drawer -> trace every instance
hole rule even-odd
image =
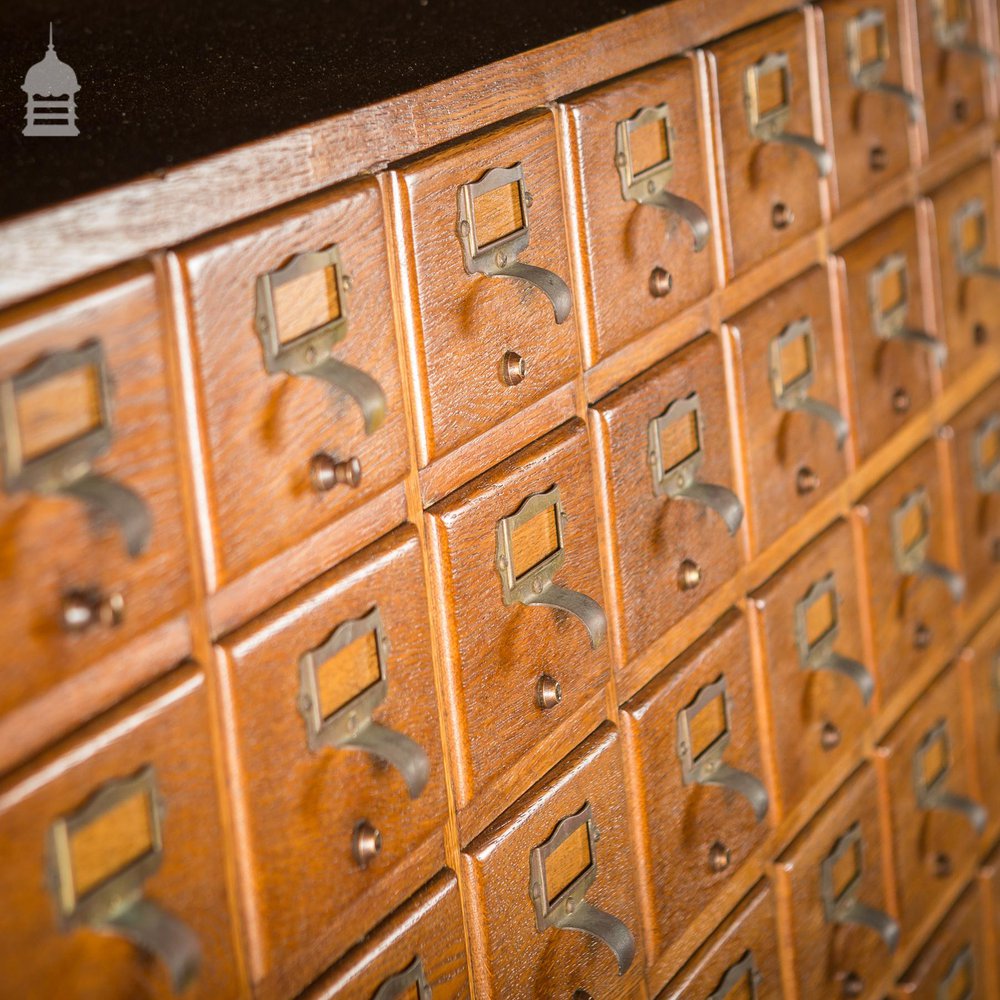
[[[932,303],[925,300],[922,276],[926,245],[913,210],[907,209],[866,233],[840,251],[840,264],[844,278],[843,291],[846,297],[844,321],[854,396],[853,417],[859,460],[867,459],[905,423],[909,416],[924,409],[931,400],[931,366],[944,363],[945,347],[932,331]]]
[[[908,1000],[985,1000],[995,995],[989,983],[988,953],[983,931],[979,890],[974,883],[962,896],[935,930],[897,986],[896,996]]]
[[[855,510],[863,525],[864,547],[870,586],[870,614],[876,671],[882,703],[890,699],[921,666],[951,653],[955,637],[955,611],[953,605],[964,593],[964,579],[945,563],[952,546],[947,536],[950,518],[946,512],[933,441],[921,447],[868,493]]]
[[[968,582],[970,599],[982,595],[994,585],[1000,560],[1000,382],[994,382],[952,420],[957,516],[964,572]]]
[[[772,893],[766,883],[761,883],[718,928],[692,959],[659,996],[659,1000],[738,1000],[745,997],[751,1000],[777,1000],[782,997],[775,911]]]
[[[480,835],[462,853],[464,896],[473,937],[473,970],[476,997],[601,997],[635,995],[641,987],[643,965],[619,746],[616,731],[607,723]]]
[[[225,684],[235,749],[231,776],[244,828],[241,835],[244,902],[252,928],[250,963],[259,996],[278,996],[302,988],[444,864],[442,829],[447,811],[421,553],[414,528],[406,526],[375,543],[224,640],[217,653]]]
[[[439,636],[446,673],[454,790],[460,808],[498,778],[522,784],[507,802],[537,779],[605,717],[604,698],[610,669],[586,428],[575,421],[545,437],[428,510],[426,520],[434,570],[436,604],[441,610]]]
[[[501,425],[571,381],[579,372],[579,349],[572,297],[554,119],[548,111],[540,111],[440,150],[395,166],[390,176],[398,219],[404,304],[407,322],[409,372],[415,409],[418,462],[420,468],[489,430]],[[491,461],[496,462],[546,429],[534,418],[520,418],[516,431],[490,438]],[[567,400],[565,416],[571,416],[572,402]]]
[[[114,711],[0,786],[0,843],[8,863],[0,866],[0,959],[6,995],[19,998],[170,997],[183,991],[184,998],[236,998],[240,993],[225,879],[225,864],[210,737],[210,719],[203,675],[188,667]]]
[[[736,534],[743,517],[743,504],[734,492],[733,452],[721,346],[715,334],[706,334],[597,403],[590,412],[594,444],[602,466],[602,517],[612,533],[616,601],[612,609],[618,657],[623,665],[650,645],[735,574],[741,562],[740,541]]]
[[[775,863],[776,891],[785,931],[785,945],[793,955],[796,996],[801,1000],[823,997],[876,997],[875,989],[888,967],[899,939],[899,925],[891,914],[888,885],[888,861],[883,852],[876,779],[870,768],[866,765],[850,778]]]
[[[829,78],[830,117],[836,161],[837,196],[841,207],[851,206],[880,186],[904,173],[910,165],[908,123],[923,121],[922,98],[910,88],[902,67],[901,54],[907,46],[901,34],[899,0],[826,0],[821,9]]]
[[[848,468],[844,449],[848,437],[847,404],[839,396],[829,285],[826,270],[817,266],[727,321],[740,371],[748,452],[750,495],[756,550],[766,549],[842,481]]]
[[[179,491],[178,432],[173,420],[167,381],[168,356],[152,274],[137,268],[1,315],[0,332],[4,345],[0,370],[0,418],[2,551],[0,641],[6,650],[17,650],[17,667],[0,674],[0,714],[8,713],[82,673],[84,667],[182,612],[191,597]]]
[[[1000,342],[1000,323],[995,314],[1000,272],[1000,253],[996,238],[997,217],[991,161],[986,160],[944,184],[931,195],[937,242],[937,257],[940,269],[942,322],[949,351],[949,370],[957,376],[965,372],[991,349],[995,350]]]
[[[315,534],[319,529],[400,481],[409,467],[381,199],[375,180],[360,180],[200,240],[177,251],[179,273],[188,301],[188,321],[200,382],[200,404],[213,535],[210,586],[219,587]],[[372,536],[359,540],[359,547],[393,525],[372,523]]]
[[[376,1000],[398,1000],[407,997],[461,1000],[470,996],[461,906],[457,879],[451,871],[444,870],[372,932],[339,963],[303,994],[302,1000],[345,1000],[350,997],[372,997]]]
[[[908,943],[941,898],[955,884],[978,851],[987,816],[984,808],[972,795],[972,758],[974,746],[963,717],[959,674],[950,666],[929,688],[881,742],[875,753],[886,796],[889,800],[896,888],[904,938]]]
[[[828,150],[813,137],[818,134],[813,118],[809,59],[805,15],[797,12],[763,23],[710,45],[717,123],[722,135],[718,159],[719,185],[728,222],[725,245],[728,274],[739,274],[816,229],[821,223],[820,191],[817,179],[828,175],[834,162]]]
[[[928,142],[932,154],[945,147],[983,121],[985,115],[984,88],[987,65],[981,32],[980,0],[916,0],[919,57],[924,93]]]
[[[647,950],[654,960],[680,936],[714,898],[726,890],[735,874],[763,843],[768,829],[769,793],[762,780],[762,762],[754,700],[748,630],[745,620],[733,611],[625,705],[620,718],[634,794],[633,808],[643,821],[635,829],[644,912],[649,914]]]
[[[752,594],[749,605],[762,640],[772,719],[780,721],[772,732],[783,811],[790,811],[844,761],[853,756],[872,716],[869,705],[874,687],[874,678],[863,649],[858,578],[849,524],[838,521],[782,568],[773,578]]]
[[[578,234],[580,265],[592,294],[592,316],[581,317],[585,366],[589,366],[675,316],[709,294],[713,285],[711,224],[709,218],[708,170],[700,126],[701,117],[699,71],[695,57],[680,57],[560,101],[560,110],[572,149],[578,154],[574,227]]]

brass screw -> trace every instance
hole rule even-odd
[[[911,406],[911,399],[908,391],[904,388],[900,387],[895,390],[892,397],[892,407],[895,413],[900,414],[904,414],[908,412]]]
[[[876,145],[869,150],[869,163],[870,169],[874,172],[880,172],[886,169],[888,162],[888,156],[884,147],[880,145]]]
[[[668,271],[661,267],[656,267],[650,272],[649,285],[649,290],[651,295],[658,298],[667,296],[672,291],[673,281],[672,274]]]
[[[820,740],[820,744],[823,750],[830,751],[841,745],[842,735],[838,727],[827,720],[823,725],[821,729]]]
[[[362,820],[356,825],[353,836],[352,849],[355,860],[360,867],[364,868],[379,855],[382,849],[382,839],[380,831],[366,820]]]
[[[708,856],[708,861],[710,870],[715,873],[719,873],[727,869],[731,862],[731,852],[725,845],[717,841],[710,846]]]
[[[501,379],[507,386],[516,386],[525,379],[527,369],[526,362],[516,351],[506,351],[503,355],[501,361]]]
[[[931,643],[933,635],[931,628],[922,622],[917,624],[914,633],[914,645],[916,649],[921,650],[928,648]]]
[[[697,563],[689,559],[684,559],[680,565],[678,575],[678,580],[680,588],[685,591],[692,590],[699,586],[702,580],[702,572]]]
[[[553,708],[562,701],[562,691],[560,683],[549,674],[542,674],[538,679],[536,686],[536,703],[541,710],[548,710]]]
[[[352,488],[356,488],[361,482],[361,463],[357,457],[352,457],[345,461],[339,461],[326,453],[317,453],[310,461],[310,478],[315,489],[319,492],[326,492],[338,484],[345,484]]]
[[[794,214],[791,208],[786,204],[782,202],[778,202],[772,208],[772,226],[778,230],[783,230],[789,227],[794,221]]]
[[[807,466],[803,466],[797,471],[796,478],[796,488],[799,495],[806,495],[816,490],[820,484],[820,478],[812,469]]]
[[[855,998],[861,995],[864,990],[864,981],[856,972],[848,972],[844,977],[842,985],[842,992],[844,997],[851,998]]]

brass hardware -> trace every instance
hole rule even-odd
[[[722,843],[716,841],[710,846],[708,861],[710,870],[714,873],[719,873],[727,869],[731,862],[731,851]]]
[[[64,932],[84,928],[120,936],[161,961],[167,969],[173,991],[179,994],[197,975],[201,960],[201,950],[196,935],[183,923],[143,895],[143,884],[161,867],[163,856],[163,804],[158,791],[154,768],[147,765],[130,777],[110,781],[99,789],[76,811],[56,819],[48,831],[47,864],[50,887],[56,898],[60,925]],[[148,834],[147,848],[93,886],[78,888],[72,845],[74,837],[87,827],[131,800],[141,800],[145,813],[145,828]]]
[[[956,98],[952,106],[952,115],[955,122],[961,124],[966,122],[969,116],[968,103],[965,98]]]
[[[110,449],[112,442],[112,414],[111,385],[102,344],[96,340],[78,349],[62,351],[46,356],[25,370],[0,382],[0,446],[4,490],[11,495],[23,491],[46,496],[55,495],[77,500],[98,516],[106,516],[115,522],[122,533],[129,556],[135,558],[147,550],[152,530],[152,517],[145,501],[130,488],[94,471],[96,460]],[[96,423],[40,453],[32,455],[23,436],[19,400],[45,382],[74,374],[89,379],[97,410]]]
[[[987,494],[1000,492],[1000,411],[993,413],[976,427],[972,444],[972,459],[975,487],[979,493]]]
[[[987,343],[989,337],[988,328],[982,323],[978,322],[973,325],[973,341],[978,346],[982,346]]]
[[[923,106],[919,96],[897,84],[886,83],[883,79],[889,57],[889,37],[883,8],[873,7],[864,10],[846,23],[846,45],[851,82],[857,88],[864,91],[880,92],[899,99],[905,104],[909,121],[916,123],[923,119]],[[876,37],[876,54],[874,58],[865,61],[862,52],[862,37],[865,32],[874,32]]]
[[[871,674],[863,664],[838,653],[835,648],[840,633],[839,608],[841,600],[837,589],[835,575],[831,572],[812,584],[795,606],[794,634],[801,668],[807,670],[826,670],[840,674],[852,682],[858,688],[865,706],[869,703],[874,691],[874,682]],[[810,642],[808,624],[809,611],[820,602],[825,602],[829,610],[830,624],[822,634]]]
[[[810,396],[809,391],[815,382],[816,354],[815,335],[810,317],[803,317],[787,325],[769,344],[769,375],[773,401],[777,408],[789,411],[800,411],[826,422],[834,430],[837,449],[843,449],[848,433],[848,425],[846,419],[834,406]],[[797,373],[791,381],[785,382],[782,360],[786,352],[802,350],[806,360],[804,369]],[[797,485],[800,493],[809,491],[819,485],[818,480],[809,489],[803,489],[804,484],[801,477]]]
[[[562,698],[561,684],[549,674],[542,674],[538,679],[536,686],[536,703],[541,710],[548,710],[553,708],[561,702]]]
[[[356,862],[361,868],[366,868],[382,851],[382,837],[380,831],[367,820],[361,820],[356,824],[352,838],[352,852]]]
[[[417,955],[408,966],[384,980],[372,997],[372,1000],[400,1000],[409,994],[412,987],[416,987],[416,1000],[432,1000],[432,991],[427,979],[421,958]]]
[[[947,346],[940,339],[925,331],[907,327],[907,317],[909,308],[907,260],[905,254],[896,252],[887,256],[873,269],[868,278],[868,290],[869,308],[873,331],[878,338],[885,341],[897,340],[914,344],[929,351],[933,360],[938,367],[943,367],[947,359]],[[887,308],[883,308],[883,285],[888,281],[895,282],[899,289],[898,298]]]
[[[964,202],[953,214],[951,222],[951,237],[952,249],[958,272],[962,276],[967,278],[977,276],[1000,280],[1000,266],[986,264],[983,259],[987,240],[987,223],[985,207],[982,198],[977,196]],[[974,227],[975,241],[972,246],[966,246],[966,236],[969,226]]]
[[[898,414],[905,414],[911,409],[911,398],[908,392],[905,388],[900,387],[895,390],[892,397],[892,406],[894,411]]]
[[[501,380],[507,385],[513,387],[523,381],[527,373],[527,366],[524,358],[514,351],[506,351],[503,355],[501,361]]]
[[[852,971],[845,974],[842,980],[842,995],[846,998],[855,998],[861,996],[864,991],[865,984],[863,979],[855,972]]]
[[[689,591],[698,587],[702,580],[702,569],[692,560],[688,559],[684,559],[680,565],[678,576],[678,583],[681,590],[685,591]]]
[[[789,227],[794,223],[795,217],[793,210],[784,202],[779,202],[772,205],[771,220],[773,228],[780,231]]]
[[[731,536],[736,533],[743,518],[743,507],[738,497],[725,486],[700,482],[697,477],[705,458],[703,448],[704,434],[700,398],[697,392],[692,392],[688,397],[672,401],[661,415],[651,420],[648,426],[648,459],[652,474],[654,496],[666,496],[672,499],[693,501],[714,510],[723,520]],[[692,421],[697,442],[693,451],[668,469],[664,469],[664,459],[661,438],[666,428],[678,421]]]
[[[791,115],[792,80],[787,52],[775,52],[767,55],[746,69],[744,77],[744,98],[750,134],[759,141],[785,144],[803,150],[814,160],[821,178],[828,176],[832,169],[833,159],[828,149],[809,136],[787,132],[786,128]],[[772,73],[781,74],[782,101],[777,106],[765,109],[760,106],[760,79]]]
[[[654,107],[641,108],[630,118],[616,123],[616,165],[619,173],[623,200],[631,200],[643,205],[652,205],[681,218],[692,231],[694,252],[701,252],[707,244],[711,227],[705,212],[695,203],[667,190],[674,173],[673,151],[675,139],[668,105],[664,103]],[[665,132],[666,158],[643,169],[635,171],[632,154],[631,135],[635,130],[658,124]]]
[[[578,618],[587,630],[592,648],[597,649],[603,643],[607,628],[607,619],[599,604],[584,594],[556,585],[552,580],[565,562],[563,532],[565,516],[560,499],[559,486],[555,485],[545,492],[529,495],[514,513],[499,520],[496,527],[496,567],[501,580],[503,600],[506,607],[516,603],[551,607],[568,612]],[[515,562],[514,537],[516,530],[537,516],[552,516],[556,534],[556,547],[537,563],[518,575]]]
[[[543,292],[551,302],[556,323],[560,324],[568,318],[572,307],[572,294],[563,279],[547,269],[518,261],[518,255],[528,247],[530,240],[530,229],[528,213],[530,199],[525,190],[525,181],[522,163],[507,168],[494,168],[486,171],[478,181],[460,185],[457,192],[458,218],[458,236],[462,247],[465,270],[470,275],[480,274],[490,277],[505,277],[526,281]],[[521,224],[516,230],[484,244],[479,243],[476,226],[475,199],[500,188],[516,184]]]
[[[311,458],[309,467],[311,483],[318,492],[324,492],[332,489],[335,485],[344,484],[353,489],[359,487],[361,480],[361,462],[356,456],[340,462],[327,453],[318,453]]]
[[[956,812],[964,816],[976,834],[981,835],[985,829],[987,818],[986,809],[979,803],[968,797],[952,792],[946,787],[951,768],[951,743],[946,722],[943,718],[924,735],[914,753],[913,762],[913,780],[918,807],[927,811],[938,810]],[[928,761],[940,760],[941,764],[933,775],[928,776]]]
[[[672,291],[673,283],[672,274],[661,267],[656,267],[651,272],[649,282],[649,286],[650,294],[654,297],[665,297]]]
[[[530,879],[529,893],[534,905],[537,931],[541,933],[550,928],[583,932],[599,939],[611,949],[617,959],[619,975],[623,975],[631,965],[635,954],[635,943],[631,932],[619,919],[587,902],[584,897],[598,876],[596,845],[599,836],[589,801],[576,813],[559,821],[548,839],[531,850],[529,859]],[[548,891],[546,861],[559,846],[586,824],[590,862],[567,886],[550,898]]]
[[[333,357],[333,348],[347,337],[349,323],[348,296],[350,284],[343,270],[338,246],[333,245],[325,250],[298,254],[278,269],[259,276],[256,281],[256,329],[262,345],[265,369],[270,374],[282,374],[316,378],[351,397],[362,411],[366,434],[372,434],[385,420],[387,405],[385,396],[377,381],[362,371]],[[274,302],[276,288],[312,273],[329,269],[333,273],[339,305],[338,315],[286,342],[282,342]]]
[[[820,740],[821,748],[825,751],[831,751],[837,748],[842,742],[842,734],[838,727],[832,723],[826,720],[821,727]]]
[[[875,145],[869,149],[869,167],[872,172],[882,172],[888,167],[888,153],[884,147],[880,145]]]
[[[936,852],[931,855],[930,859],[930,866],[932,874],[937,878],[942,879],[950,877],[953,871],[953,866],[951,856],[944,852]]]
[[[936,994],[938,1000],[972,1000],[976,993],[976,985],[975,964],[971,944],[967,943],[954,958],[940,982]],[[964,986],[960,994],[956,993],[956,987]]]
[[[683,784],[687,786],[694,783],[725,788],[742,796],[750,805],[757,821],[762,821],[769,808],[768,794],[762,782],[750,773],[736,769],[723,761],[723,755],[731,740],[731,701],[723,674],[717,680],[701,688],[689,705],[682,709],[677,715],[677,751],[681,764]],[[692,738],[692,724],[696,716],[720,698],[724,727],[707,747],[696,753]]]
[[[923,650],[929,647],[933,639],[933,633],[930,627],[920,621],[916,626],[914,632],[914,645],[916,649]]]
[[[386,699],[388,692],[388,662],[389,644],[384,632],[379,609],[375,607],[361,618],[347,621],[338,626],[321,645],[302,654],[299,661],[300,685],[298,708],[305,721],[308,747],[314,754],[324,748],[361,750],[383,760],[397,769],[405,782],[410,797],[416,799],[426,786],[430,767],[427,755],[419,745],[408,737],[374,721],[373,713]],[[371,636],[377,657],[378,679],[327,716],[323,715],[318,676],[319,668],[356,641]]]
[[[763,977],[757,968],[752,951],[747,950],[738,961],[727,969],[715,990],[708,996],[707,1000],[726,1000],[738,987],[742,987],[739,992],[739,996],[749,1000],[757,1000],[759,987]]]
[[[930,539],[930,502],[926,487],[920,486],[905,497],[891,515],[892,548],[896,569],[902,576],[921,576],[939,580],[945,584],[953,600],[957,603],[963,599],[965,591],[965,581],[962,575],[948,567],[930,560],[927,555]],[[912,539],[908,539],[904,528],[916,510],[921,522],[920,534]]]
[[[938,45],[943,49],[972,56],[984,62],[990,75],[995,74],[1000,60],[996,54],[967,39],[972,17],[971,6],[969,0],[931,0],[934,34]]]
[[[73,589],[63,595],[61,605],[61,622],[64,629],[69,632],[81,632],[94,625],[99,624],[109,627],[116,627],[122,623],[125,614],[124,597],[121,593],[115,592],[105,596],[92,589],[85,590]]]
[[[594,1000],[591,994],[586,991],[582,989],[578,989],[574,991],[573,1000]]]
[[[820,485],[820,478],[810,467],[804,466],[798,469],[796,475],[796,490],[799,495],[807,495],[817,489]]]
[[[887,914],[864,904],[858,898],[863,874],[864,848],[860,824],[855,822],[836,842],[830,852],[821,864],[820,878],[825,920],[830,924],[846,926],[853,925],[868,927],[880,936],[890,953],[894,952],[898,944],[900,932],[899,924]],[[837,892],[835,874],[838,865],[848,854],[852,855],[854,873],[845,885]]]

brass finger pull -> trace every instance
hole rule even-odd
[[[671,121],[669,107],[665,104],[640,109],[630,118],[616,123],[616,153],[615,162],[619,173],[623,199],[659,208],[682,219],[691,231],[694,251],[701,252],[707,244],[711,231],[711,226],[706,214],[698,204],[668,190],[674,171],[673,151],[676,137]],[[641,154],[633,146],[633,135],[637,144],[641,144]]]
[[[951,768],[951,742],[945,720],[940,720],[924,735],[914,754],[913,763],[913,779],[917,802],[920,808],[929,811],[937,810],[958,813],[965,817],[976,835],[983,834],[987,820],[987,811],[981,804],[968,797],[950,791],[947,786]]]
[[[836,842],[830,852],[821,864],[820,881],[821,894],[826,922],[835,925],[855,925],[870,928],[881,938],[890,953],[894,952],[899,942],[900,930],[899,924],[887,914],[860,901],[859,897],[864,865],[864,846],[860,824],[855,822]]]
[[[801,669],[817,671],[824,670],[842,675],[858,688],[864,705],[868,705],[874,692],[874,679],[864,664],[838,653],[836,648],[840,633],[839,607],[841,602],[834,574],[830,573],[812,584],[795,606],[795,640]]]
[[[351,282],[344,272],[338,247],[334,244],[325,250],[302,253],[294,256],[282,267],[258,277],[256,283],[256,328],[263,350],[265,368],[268,373],[317,378],[355,401],[362,414],[366,433],[371,434],[384,423],[387,409],[386,398],[378,382],[366,373],[335,358],[332,349],[347,337],[349,325],[348,301]],[[322,290],[323,319],[303,331],[286,330],[282,322],[280,302],[285,303],[291,313],[293,297],[286,286],[303,280],[309,281]]]
[[[523,165],[518,163],[511,167],[490,169],[477,181],[461,185],[458,189],[458,235],[462,247],[465,270],[469,275],[482,274],[488,277],[508,277],[528,282],[546,295],[552,304],[556,324],[561,324],[569,317],[572,307],[572,296],[569,288],[562,278],[547,269],[519,261],[518,257],[530,244],[529,208],[532,200],[525,188]],[[504,214],[492,210],[503,204]],[[482,210],[477,218],[477,206]]]
[[[972,1000],[976,994],[977,981],[974,956],[971,944],[966,943],[954,958],[938,985],[936,996],[940,1000]]]
[[[598,876],[596,845],[600,836],[588,802],[578,812],[562,819],[545,842],[533,848],[529,857],[530,880],[529,892],[534,905],[537,931],[541,933],[550,928],[581,932],[597,938],[609,947],[616,957],[619,975],[623,975],[631,965],[635,955],[635,942],[632,934],[622,921],[588,902],[584,897]],[[579,864],[581,856],[587,860]]]
[[[849,71],[852,84],[859,90],[882,93],[900,100],[904,103],[910,122],[919,122],[924,116],[923,103],[917,95],[898,84],[884,82],[884,77],[889,57],[889,37],[884,10],[877,7],[864,9],[846,23],[846,43]]]
[[[720,485],[702,482],[697,477],[705,459],[703,417],[698,392],[693,392],[688,397],[672,401],[661,415],[651,420],[648,426],[648,459],[651,469],[654,496],[666,496],[672,499],[692,501],[712,510],[721,517],[731,535],[735,534],[742,522],[744,510],[740,499],[729,489]]]
[[[379,987],[372,997],[372,1000],[398,1000],[405,996],[412,996],[412,990],[416,991],[416,1000],[432,1000],[432,990],[428,983],[421,958],[417,955],[407,967],[387,978]]]
[[[727,969],[715,990],[708,996],[707,1000],[727,1000],[730,996],[735,995],[746,1000],[757,1000],[759,987],[763,978],[757,967],[752,951],[747,950],[739,960]]]
[[[769,798],[765,787],[759,779],[750,773],[734,768],[724,761],[723,756],[731,740],[731,722],[732,708],[724,674],[715,681],[701,688],[690,704],[679,712],[677,718],[677,751],[681,764],[684,785],[697,784],[722,787],[741,795],[749,803],[757,821],[763,820],[769,808]]]
[[[77,349],[51,354],[13,377],[0,381],[0,439],[4,490],[10,494],[24,491],[42,495],[60,495],[79,501],[95,514],[110,518],[122,533],[129,556],[135,558],[147,550],[152,530],[152,516],[144,500],[127,486],[94,471],[97,459],[110,449],[113,436],[110,382],[102,344],[97,340]],[[58,427],[53,424],[51,409],[58,402],[63,409]],[[70,399],[74,405],[71,411],[65,405]]]
[[[951,242],[958,273],[964,277],[978,276],[993,279],[1000,279],[1000,267],[985,263],[984,258],[987,239],[987,221],[985,208],[982,198],[977,196],[966,201],[956,210],[951,221]]]
[[[981,60],[991,75],[996,73],[1000,60],[997,54],[974,42],[970,41],[968,37],[972,19],[972,12],[970,0],[931,0],[934,35],[939,46],[946,50],[968,55]]]
[[[905,497],[891,515],[892,547],[896,569],[901,575],[926,577],[938,580],[945,584],[953,600],[957,603],[963,599],[965,592],[965,581],[963,576],[950,568],[929,559],[928,554],[930,539],[930,501],[926,488],[921,486]]]
[[[503,600],[506,607],[518,602],[527,606],[547,606],[565,611],[576,617],[587,630],[592,648],[597,649],[603,643],[607,629],[607,621],[604,611],[596,601],[581,593],[556,585],[552,580],[563,565],[566,557],[563,536],[565,517],[560,498],[559,486],[555,485],[543,493],[533,494],[525,499],[516,512],[498,521],[496,529],[496,567],[501,580]]]
[[[769,343],[769,372],[773,401],[779,409],[804,412],[825,422],[834,430],[837,449],[843,449],[848,433],[848,422],[836,407],[810,396],[809,392],[815,382],[816,362],[816,343],[811,318],[803,317],[788,325]]]
[[[160,868],[163,856],[163,809],[153,767],[147,765],[132,777],[111,781],[100,788],[79,810],[58,818],[49,829],[47,850],[50,885],[56,898],[61,926],[66,933],[83,927],[123,937],[164,964],[174,993],[180,993],[196,978],[201,962],[201,948],[193,930],[143,895],[143,883]],[[97,839],[110,834],[114,837],[106,847]]]
[[[787,52],[775,52],[767,55],[746,69],[744,77],[744,96],[749,129],[754,138],[765,143],[778,143],[792,146],[806,152],[813,160],[822,179],[832,171],[833,159],[828,149],[811,137],[786,131],[791,114],[792,79]]]
[[[868,276],[869,307],[873,331],[878,338],[885,341],[895,340],[912,344],[928,351],[937,367],[943,367],[947,359],[947,345],[937,337],[923,330],[912,328],[907,325],[909,306],[908,286],[909,282],[906,257],[901,253],[892,253],[882,260]]]
[[[341,623],[321,645],[303,654],[299,661],[300,683],[298,707],[306,723],[307,740],[310,751],[317,752],[324,748],[361,750],[384,761],[400,772],[411,798],[417,798],[426,786],[430,765],[426,752],[409,737],[374,721],[373,712],[386,700],[389,684],[388,667],[389,643],[384,631],[379,610],[376,606],[363,617]]]

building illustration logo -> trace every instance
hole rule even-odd
[[[75,96],[81,89],[73,69],[58,58],[53,43],[51,22],[48,49],[42,60],[29,68],[21,88],[27,94],[26,111],[26,125],[22,133],[27,136],[75,136],[80,134],[76,124]]]

